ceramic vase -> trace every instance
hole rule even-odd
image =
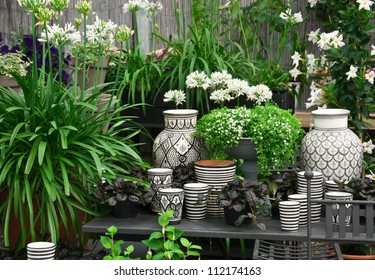
[[[151,209],[152,211],[157,213],[161,211],[160,204],[160,197],[157,195],[159,190],[167,188],[171,188],[172,184],[173,173],[173,169],[167,168],[151,168],[147,170],[148,178],[151,184],[151,188],[153,189],[154,193],[154,194],[151,201]]]
[[[190,220],[200,220],[206,218],[207,210],[207,206],[208,198],[210,190],[210,186],[206,184],[202,183],[188,183],[183,186],[184,189],[186,214],[186,218]]]
[[[168,189],[163,189],[159,190],[158,195],[160,199],[161,212],[165,212],[169,210],[173,210],[174,214],[173,215],[170,219],[170,224],[177,224],[181,222],[182,213],[184,198],[184,191],[183,189],[175,188],[166,188]]]
[[[194,136],[198,112],[197,110],[187,109],[177,109],[173,110],[166,110],[163,112],[164,116],[165,126],[164,130],[155,138],[153,145],[153,159],[155,167],[160,167],[173,168],[179,166],[185,166],[198,160],[208,158],[208,153],[201,141]]]
[[[359,178],[362,170],[363,150],[362,144],[358,136],[351,131],[348,127],[348,120],[349,110],[341,109],[325,109],[312,111],[314,122],[314,129],[305,135],[301,143],[302,169],[313,171],[318,171],[323,173],[324,180],[332,180],[335,178],[341,181],[348,181],[355,178]]]
[[[256,144],[251,141],[250,138],[240,138],[237,146],[232,148],[226,153],[233,158],[239,159],[243,159],[243,163],[241,166],[241,170],[242,174],[245,179],[252,179],[257,178],[258,173],[260,169],[257,167],[257,163]]]
[[[198,183],[203,183],[208,185],[212,188],[210,194],[208,198],[207,209],[207,215],[210,217],[224,217],[224,210],[222,206],[221,207],[218,200],[218,196],[225,186],[234,179],[236,169],[236,165],[234,161],[228,160],[202,160],[194,163],[194,168]]]

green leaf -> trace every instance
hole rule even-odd
[[[175,245],[173,241],[169,240],[168,240],[166,241],[165,241],[163,246],[166,250],[170,251],[174,249]]]
[[[47,142],[43,141],[42,140],[39,144],[38,151],[38,161],[39,165],[42,165],[44,159],[45,149],[46,151]]]
[[[200,252],[192,250],[188,250],[187,253],[188,256],[198,256],[199,257],[200,256]]]
[[[152,257],[153,260],[163,260],[164,258],[164,253],[162,252],[160,252],[158,253],[153,256]]]
[[[202,247],[198,245],[192,245],[191,244],[190,249],[195,249],[202,250]]]
[[[154,232],[150,235],[149,240],[155,239],[159,239],[163,237],[163,234],[160,232]]]
[[[106,229],[109,235],[110,234],[112,236],[114,236],[117,232],[118,230],[116,226],[112,225]]]
[[[181,238],[180,241],[183,246],[187,248],[189,248],[192,244],[193,243],[189,242],[189,240],[185,238]]]
[[[101,243],[104,248],[108,249],[112,248],[112,239],[107,236],[101,236],[100,239]]]
[[[32,170],[33,164],[34,164],[38,149],[40,141],[41,141],[39,137],[34,143],[30,151],[29,155],[25,168],[25,174],[30,174],[31,168]]]
[[[15,139],[16,138],[19,131],[19,130],[26,124],[22,122],[22,123],[17,124],[13,130],[9,141],[9,145],[10,147],[13,143]]]
[[[143,243],[152,250],[157,251],[161,250],[163,248],[163,244],[162,240],[154,239],[150,240],[142,240],[142,244]]]
[[[129,245],[126,249],[125,253],[126,251],[126,254],[130,255],[128,254],[131,254],[133,252],[134,252],[135,249],[133,245]]]
[[[124,256],[117,255],[119,256],[116,256],[112,259],[115,260],[126,260],[129,259]]]

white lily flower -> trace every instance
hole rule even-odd
[[[358,77],[357,76],[358,67],[354,67],[352,64],[350,67],[350,69],[347,73],[346,71],[347,79],[348,80],[350,80],[352,78]]]
[[[362,143],[363,149],[364,149],[364,153],[372,154],[372,151],[375,147],[374,143],[373,145],[371,138],[369,141],[365,142]]]
[[[369,0],[357,0],[356,2],[361,5],[359,5],[359,10],[364,9],[370,11],[370,7],[372,6],[374,2]]]

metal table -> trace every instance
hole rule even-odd
[[[261,218],[257,218],[267,226],[264,232],[254,224],[245,224],[238,226],[230,226],[225,224],[224,218],[207,218],[203,220],[194,221],[186,219],[182,219],[180,224],[173,225],[184,232],[184,236],[197,237],[252,239],[287,240],[298,241],[307,241],[307,227],[301,227],[297,232],[290,232],[281,230],[279,219],[269,217]],[[134,218],[124,219],[120,219],[109,216],[101,218],[95,218],[82,227],[82,231],[88,233],[95,233],[104,234],[111,225],[115,225],[118,229],[118,234],[125,235],[148,235],[155,231],[160,231],[161,227],[157,222],[158,214],[148,213],[140,213]],[[325,232],[324,223],[322,218],[322,222],[313,224],[312,229],[312,236],[319,238],[324,238]]]

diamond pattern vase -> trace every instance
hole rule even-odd
[[[302,167],[306,170],[318,171],[323,173],[324,181],[331,180],[335,178],[342,181],[346,181],[360,177],[362,169],[363,151],[362,143],[356,134],[351,131],[348,127],[348,120],[349,110],[341,109],[327,109],[311,111],[314,118],[314,129],[306,134],[301,144]]]
[[[189,164],[199,160],[208,158],[208,152],[202,143],[194,136],[198,111],[191,109],[176,109],[174,110],[167,110],[163,112],[165,124],[165,128],[155,139],[153,145],[153,159],[155,167],[160,167],[173,168],[179,166],[186,166]]]

